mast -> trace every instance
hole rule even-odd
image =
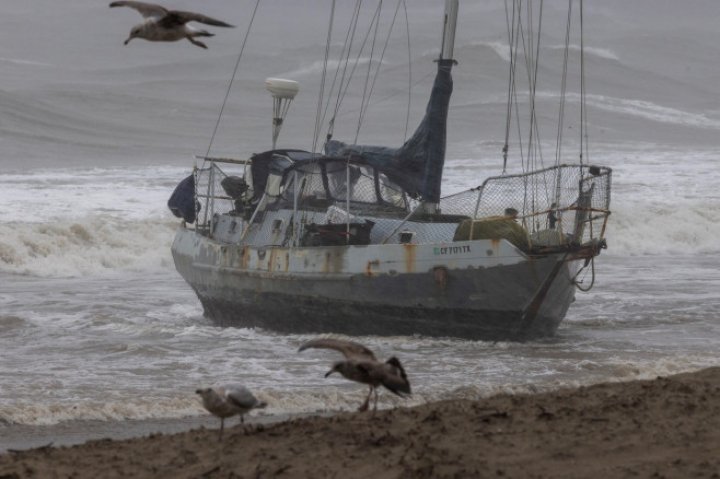
[[[425,154],[426,158],[424,168],[423,189],[426,191],[420,209],[427,213],[437,213],[439,208],[440,188],[445,157],[447,112],[449,107],[449,101],[452,90],[452,80],[451,73],[452,67],[456,62],[453,57],[459,0],[446,0],[443,25],[443,30],[440,56],[438,60],[438,70],[424,120],[409,143],[413,143],[414,138],[421,135],[427,143]]]
[[[446,0],[444,17],[443,34],[441,50],[440,60],[453,60],[453,56],[458,9],[459,5],[458,0]]]
[[[361,157],[369,164],[377,167],[394,182],[412,197],[420,200],[419,212],[437,213],[440,200],[442,176],[445,158],[447,118],[450,98],[453,88],[453,83],[451,74],[452,66],[457,62],[453,59],[454,43],[459,0],[446,0],[445,11],[443,19],[443,33],[437,72],[427,105],[424,117],[411,137],[399,148],[365,145],[353,145],[331,139],[325,145],[326,155],[331,156],[344,157],[354,155]]]

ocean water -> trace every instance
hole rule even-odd
[[[337,356],[333,351],[296,351],[310,336],[277,334],[270,331],[214,327],[203,315],[198,299],[174,270],[169,248],[178,222],[164,206],[175,185],[206,151],[254,4],[224,0],[205,5],[203,12],[239,25],[236,29],[216,31],[206,52],[189,44],[121,43],[138,14],[89,0],[49,1],[5,0],[0,25],[0,247],[0,427],[53,425],[82,420],[117,421],[178,418],[204,415],[194,389],[218,382],[243,382],[270,404],[264,416],[355,409],[366,391],[363,387],[323,376]],[[381,394],[381,406],[410,405],[438,399],[483,397],[498,392],[526,392],[689,371],[720,364],[720,171],[720,106],[717,93],[720,66],[706,60],[719,54],[711,21],[720,11],[715,2],[655,2],[635,0],[588,7],[586,26],[590,161],[614,168],[607,250],[597,259],[594,289],[578,295],[556,338],[528,343],[497,343],[421,337],[357,337],[381,356],[397,355],[407,367],[415,394],[404,401]],[[262,2],[246,52],[210,153],[240,157],[269,148],[271,103],[262,86],[265,76],[285,76],[301,81],[301,91],[288,117],[279,145],[310,149],[327,21],[327,1],[284,2]],[[472,187],[501,171],[508,52],[503,4],[464,6],[457,37],[454,97],[451,103],[444,194]],[[410,130],[419,121],[432,77],[442,2],[423,1],[410,10],[412,74],[408,73],[407,41],[402,27],[390,38],[399,53],[387,54],[360,136],[362,141],[394,145],[404,139],[408,77],[412,76]],[[564,2],[548,2],[547,35],[541,49],[543,81],[536,94],[547,162],[554,160],[557,68],[563,58]],[[336,129],[336,138],[355,136],[358,112],[349,93],[348,106],[338,117],[350,126]],[[576,120],[566,119],[564,161],[577,161]],[[569,81],[568,112],[579,103],[574,74]],[[629,9],[647,13],[639,25],[616,13]],[[192,2],[177,0],[175,8],[198,9]],[[668,26],[668,16],[684,19]]]

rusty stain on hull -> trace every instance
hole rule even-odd
[[[381,261],[377,260],[368,261],[368,262],[366,266],[366,271],[365,271],[367,276],[372,276],[374,275],[373,268],[375,267],[379,267]]]
[[[250,248],[246,246],[245,245],[242,249],[240,265],[241,269],[248,269],[249,260],[250,254]]]
[[[448,269],[443,266],[437,266],[433,268],[433,274],[435,282],[440,292],[444,292],[447,288],[448,278]]]
[[[416,244],[403,244],[403,246],[405,257],[405,261],[406,271],[404,272],[410,273],[415,273],[416,253]]]

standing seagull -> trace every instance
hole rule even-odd
[[[229,24],[198,13],[170,10],[159,5],[135,1],[115,1],[109,4],[110,7],[121,7],[125,6],[136,9],[146,20],[142,23],[133,27],[128,38],[124,41],[125,46],[134,38],[143,38],[149,41],[164,41],[169,42],[186,39],[195,45],[207,49],[205,44],[195,39],[194,37],[212,37],[214,34],[188,26],[187,23],[192,21],[220,27],[234,27]]]
[[[392,357],[383,363],[377,360],[373,352],[361,344],[345,340],[330,338],[320,338],[305,342],[299,349],[299,353],[309,348],[317,348],[332,349],[340,352],[345,356],[345,360],[335,362],[331,370],[326,373],[325,378],[336,371],[349,380],[369,385],[369,392],[363,404],[359,407],[358,411],[367,411],[369,404],[370,396],[374,393],[374,406],[373,411],[377,410],[378,393],[377,388],[381,385],[400,397],[411,394],[411,387],[404,369],[397,357]]]
[[[266,407],[267,403],[259,401],[245,386],[234,384],[228,385],[196,390],[196,393],[200,395],[202,399],[203,405],[209,412],[221,419],[221,425],[219,439],[222,439],[224,424],[224,419],[239,414],[241,417],[241,423],[244,423],[244,415],[253,409]]]

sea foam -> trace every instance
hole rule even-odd
[[[0,271],[4,272],[40,276],[58,276],[69,277],[106,272],[110,270],[149,270],[171,267],[170,247],[177,222],[147,220],[141,221],[125,221],[109,216],[92,216],[74,221],[42,223],[0,223]]]

